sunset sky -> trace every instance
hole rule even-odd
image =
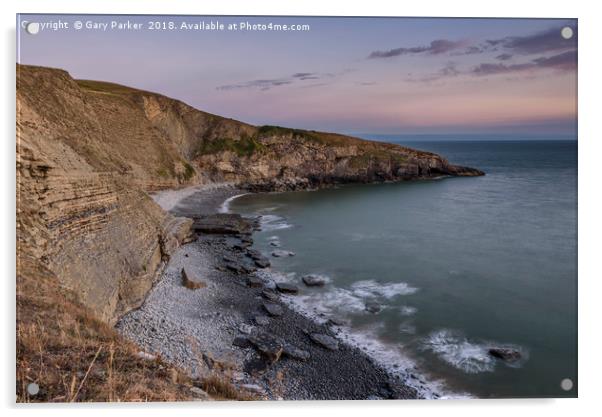
[[[387,18],[238,17],[60,16],[20,15],[21,20],[32,22],[69,22],[69,30],[42,30],[35,36],[18,29],[18,59],[19,63],[64,68],[75,78],[105,80],[161,93],[181,100],[199,109],[254,124],[269,124],[346,133],[400,134],[431,133],[463,133],[542,134],[576,137],[576,118],[577,24],[575,20]],[[250,23],[309,24],[310,31],[286,32],[147,30],[147,21],[172,21],[178,29],[182,21],[190,22]],[[102,22],[114,20],[143,23],[144,29],[136,31],[74,30],[73,24],[76,20]],[[566,26],[573,28],[574,36],[568,41],[559,32]]]

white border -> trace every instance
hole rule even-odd
[[[3,97],[1,119],[4,132],[1,169],[2,199],[2,238],[0,252],[4,287],[2,292],[5,307],[2,316],[3,349],[2,354],[1,405],[11,414],[79,415],[85,413],[90,416],[103,415],[107,410],[126,409],[129,415],[160,416],[176,412],[179,416],[207,414],[214,416],[241,414],[248,416],[306,416],[310,414],[343,413],[350,416],[362,416],[375,412],[384,415],[457,416],[504,416],[531,413],[544,413],[548,416],[587,415],[601,408],[596,402],[600,385],[600,319],[601,275],[595,258],[600,256],[600,172],[599,168],[602,138],[600,126],[600,61],[599,42],[602,37],[602,23],[593,2],[563,1],[528,2],[524,0],[507,0],[495,2],[469,0],[400,2],[372,0],[356,4],[346,1],[305,0],[294,3],[280,0],[226,1],[173,0],[167,1],[105,0],[101,2],[58,0],[21,0],[12,4],[4,0],[0,16],[4,37],[4,64],[2,68]],[[496,400],[380,402],[320,402],[179,404],[143,406],[139,405],[80,405],[75,407],[51,406],[18,407],[14,405],[14,348],[15,184],[14,94],[15,90],[15,16],[17,12],[44,13],[234,14],[305,15],[390,16],[559,17],[579,18],[579,305],[579,400]]]

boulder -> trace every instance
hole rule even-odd
[[[193,386],[189,388],[191,392],[194,396],[195,397],[200,400],[207,401],[211,400],[211,398],[207,392],[200,388],[195,386]]]
[[[268,300],[274,302],[274,301],[278,301],[280,298],[278,294],[273,290],[269,289],[264,289],[262,292],[262,296]]]
[[[279,250],[275,250],[270,254],[274,257],[286,257],[295,256],[295,253],[290,251],[283,250],[277,249]]]
[[[269,318],[267,316],[263,315],[258,315],[254,317],[254,321],[257,325],[264,326],[269,324],[270,322]]]
[[[302,277],[302,280],[306,286],[323,286],[327,283],[327,279],[325,277],[318,275],[313,274],[309,274]]]
[[[310,353],[297,347],[287,343],[285,343],[283,347],[283,353],[284,355],[293,359],[300,360],[304,361],[310,358]]]
[[[317,333],[311,333],[310,338],[313,342],[329,350],[338,350],[339,343],[336,339],[332,337],[325,334]]]
[[[247,285],[252,288],[259,288],[263,287],[263,280],[260,278],[252,275],[247,278]]]
[[[520,360],[522,357],[521,353],[516,349],[499,347],[495,347],[488,350],[489,355],[501,360],[508,362],[514,362]]]
[[[262,269],[267,268],[271,266],[271,263],[267,258],[263,257],[259,259],[256,259],[254,262],[257,267]]]
[[[249,348],[252,346],[250,342],[247,337],[242,336],[238,336],[233,339],[232,345],[237,347],[244,348],[244,349]]]
[[[371,313],[375,314],[380,312],[381,311],[382,311],[383,306],[378,303],[374,301],[367,301],[365,305],[365,310]]]
[[[277,290],[283,293],[292,294],[296,294],[300,291],[296,285],[288,283],[276,283],[276,286]]]
[[[277,361],[280,357],[283,351],[283,345],[278,339],[271,335],[267,333],[257,333],[249,336],[248,340],[266,359],[273,363]]]
[[[183,284],[186,288],[194,290],[195,289],[203,288],[207,286],[206,282],[200,279],[197,274],[194,273],[190,268],[184,267],[181,271],[182,278]]]
[[[283,314],[283,310],[281,306],[278,304],[270,302],[264,302],[263,305],[264,308],[269,315],[275,317],[281,316]]]

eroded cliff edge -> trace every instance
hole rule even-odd
[[[18,256],[26,254],[56,275],[60,283],[76,293],[84,304],[103,320],[112,323],[122,314],[141,303],[173,249],[188,238],[190,221],[167,214],[149,198],[146,192],[201,183],[232,182],[255,191],[297,189],[349,182],[375,182],[437,177],[442,175],[461,176],[484,175],[480,170],[452,165],[440,156],[395,145],[368,141],[336,134],[268,126],[257,127],[197,110],[179,101],[157,94],[105,82],[75,80],[63,70],[19,65],[17,69],[17,192]]]

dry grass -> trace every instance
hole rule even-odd
[[[190,388],[194,385],[201,386],[217,399],[248,399],[231,385],[225,376],[216,375],[204,381],[193,381],[184,373],[159,359],[150,360],[139,357],[140,348],[125,340],[109,325],[93,317],[87,309],[78,303],[74,294],[60,287],[55,276],[38,262],[21,255],[19,260],[17,283],[17,402],[65,402],[174,401],[196,400]],[[39,384],[40,390],[36,396],[28,395],[27,386],[31,383]]]

